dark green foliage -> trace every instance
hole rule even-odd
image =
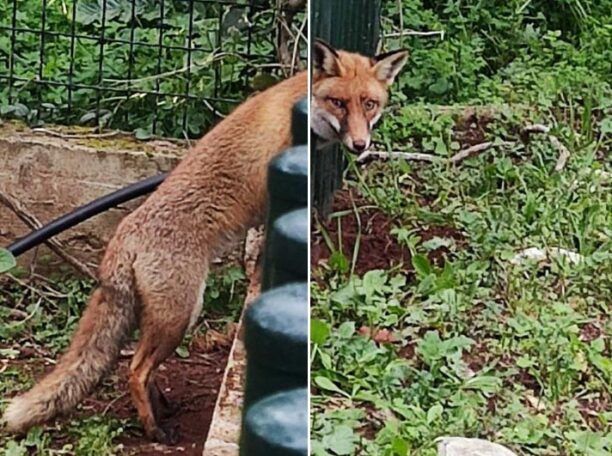
[[[169,136],[198,136],[218,117],[215,111],[225,113],[252,91],[251,81],[253,77],[271,74],[270,63],[275,61],[274,30],[276,13],[273,9],[253,10],[251,32],[247,24],[248,11],[244,8],[210,2],[193,4],[193,37],[189,38],[189,2],[179,1],[164,2],[164,20],[160,22],[160,3],[152,0],[136,0],[133,17],[131,0],[85,0],[78,1],[73,22],[73,1],[47,2],[45,30],[70,35],[73,28],[76,34],[93,38],[75,38],[74,55],[71,62],[71,37],[46,34],[43,56],[42,80],[105,87],[98,96],[92,88],[75,88],[70,101],[66,87],[36,84],[41,60],[40,34],[20,31],[16,33],[13,61],[14,76],[29,80],[14,82],[13,99],[9,104],[9,85],[7,79],[0,79],[0,116],[23,118],[34,124],[45,122],[106,126],[130,131],[137,129],[141,138],[152,134],[156,109],[159,115],[154,133]],[[40,30],[42,25],[41,2],[19,2],[15,27]],[[11,58],[11,31],[3,28],[0,32],[0,75],[8,77]],[[12,27],[12,0],[0,0],[0,27]],[[137,95],[139,91],[183,95],[188,91],[196,100],[176,96]],[[100,41],[103,33],[104,38],[102,71],[100,73]],[[190,63],[186,50],[168,47],[193,48]],[[163,31],[162,50],[158,47],[160,26]],[[132,37],[136,43],[130,59],[130,43]],[[107,7],[103,27],[102,4]],[[99,100],[100,118],[95,118]],[[186,111],[187,115],[185,130],[182,122]],[[119,44],[108,40],[124,40]],[[126,100],[124,89],[131,96]]]
[[[552,105],[563,97],[580,99],[585,96],[596,96],[610,90],[612,51],[612,31],[609,26],[612,20],[612,1],[560,0],[484,0],[474,1],[446,0],[440,1],[402,0],[403,30],[428,31],[443,31],[445,35],[423,36],[387,37],[384,42],[385,48],[407,47],[412,53],[407,69],[399,79],[400,91],[407,99],[423,99],[430,103],[471,102],[509,102],[544,101]],[[401,33],[400,10],[397,0],[385,0],[383,25],[386,33]]]

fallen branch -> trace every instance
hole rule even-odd
[[[97,281],[97,277],[90,267],[68,253],[64,245],[59,240],[51,238],[44,242],[51,250],[75,268],[80,273]],[[35,216],[28,212],[18,200],[0,191],[0,201],[20,219],[24,223],[31,229],[34,230],[41,228],[43,225]]]
[[[547,134],[551,144],[559,151],[559,156],[554,169],[557,173],[564,169],[571,154],[569,150],[556,136],[549,134],[551,128],[541,124],[527,125],[523,130],[524,134]],[[388,152],[376,151],[365,151],[357,159],[357,163],[360,163],[371,157],[380,158],[402,158],[408,161],[423,161],[431,163],[445,160],[432,154],[403,152],[397,151]],[[474,145],[460,151],[447,160],[448,163],[455,165],[466,159],[477,155],[493,147],[500,146],[504,147],[514,145],[515,143],[508,141],[497,142],[490,141]]]
[[[562,171],[565,167],[568,160],[570,156],[570,151],[561,142],[558,138],[552,135],[549,135],[549,139],[554,147],[559,151],[559,156],[554,169],[558,172]]]
[[[371,157],[378,158],[402,158],[409,161],[421,161],[432,162],[439,161],[439,158],[435,156],[430,154],[420,153],[398,152],[369,151],[368,151],[364,151],[357,159],[357,162],[360,163]]]
[[[8,312],[8,316],[11,318],[18,319],[23,319],[27,317],[28,313],[21,310],[7,307],[3,306],[0,306],[0,308],[4,311]]]
[[[64,133],[58,132],[44,128],[35,128],[31,131],[38,133],[44,133],[44,134],[64,139],[97,139],[114,137],[122,133],[118,131],[103,133],[77,134],[70,133],[66,134]]]
[[[523,132],[529,134],[534,133],[538,133],[547,134],[550,132],[550,128],[544,125],[540,124],[532,124],[534,125],[529,125],[525,127],[524,126]]]
[[[527,134],[537,133],[542,134],[547,134],[550,141],[552,145],[556,148],[559,153],[559,156],[554,169],[557,173],[564,169],[571,154],[568,148],[555,136],[550,133],[550,127],[540,124],[532,124],[534,125],[529,125],[524,128],[523,132]]]
[[[445,34],[445,30],[437,31],[423,31],[407,30],[403,30],[405,31],[397,32],[385,33],[383,38],[394,38],[406,36],[416,36],[423,37],[436,36],[440,36],[440,40],[444,40]]]
[[[392,151],[393,152],[371,151],[367,151],[363,153],[357,158],[357,162],[360,163],[370,157],[381,158],[401,158],[410,161],[423,161],[431,163],[438,162],[446,162],[455,165],[468,158],[470,158],[495,146],[510,146],[515,144],[507,141],[497,143],[488,141],[484,143],[473,145],[457,153],[448,159],[443,158],[435,155],[423,153],[415,153]]]
[[[466,159],[476,155],[487,150],[493,146],[493,142],[484,142],[486,143],[477,144],[460,151],[451,157],[448,161],[453,164],[456,164]]]

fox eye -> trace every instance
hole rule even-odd
[[[377,102],[373,100],[367,100],[366,102],[365,100],[364,106],[367,111],[370,111],[376,108],[377,106]]]
[[[340,108],[344,108],[345,105],[344,101],[343,101],[339,99],[330,97],[329,100],[335,107]]]

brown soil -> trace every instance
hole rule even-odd
[[[599,338],[602,334],[602,330],[594,323],[588,322],[581,328],[580,333],[580,338],[585,342],[591,342]]]
[[[340,232],[343,252],[350,263],[360,230],[359,248],[355,268],[355,274],[361,275],[368,271],[376,269],[389,269],[397,266],[406,273],[413,270],[410,250],[398,242],[397,237],[391,234],[391,230],[400,224],[376,208],[360,208],[369,204],[366,200],[346,188],[337,192],[333,207],[333,212],[345,211],[349,213],[340,217],[340,230],[338,228],[338,218],[322,221],[323,226],[332,240],[336,245]],[[315,232],[312,237],[311,244],[311,268],[315,268],[329,259],[331,253],[320,232]],[[461,241],[462,234],[450,226],[432,226],[421,229],[418,233],[422,240],[426,241],[436,237],[452,238]],[[429,253],[429,258],[434,264],[441,265],[449,252],[447,248],[439,248]],[[358,210],[359,220],[353,210],[353,201]]]
[[[459,119],[457,121],[454,128],[454,139],[458,141],[462,147],[468,147],[482,143],[486,141],[487,126],[494,120],[493,113],[485,112],[478,112],[475,110],[469,110]]]
[[[127,380],[131,356],[123,356],[117,368],[93,397],[86,399],[79,408],[69,419],[94,415],[105,415],[123,419],[131,419],[135,425],[125,426],[123,434],[118,440],[126,454],[143,456],[165,454],[201,455],[210,424],[230,348],[231,338],[216,337],[214,343],[210,343],[210,338],[200,334],[191,342],[188,358],[182,359],[175,355],[169,359],[158,369],[155,379],[169,400],[180,407],[176,415],[165,421],[162,425],[178,430],[179,442],[174,446],[166,446],[150,442],[143,434],[127,388]],[[50,371],[41,355],[33,350],[24,350],[18,359],[9,361],[9,364],[29,372]],[[68,441],[64,435],[55,437],[52,445],[60,447]]]

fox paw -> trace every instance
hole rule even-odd
[[[153,440],[164,445],[171,446],[176,445],[179,441],[179,434],[176,428],[164,428],[158,427],[154,433]]]

